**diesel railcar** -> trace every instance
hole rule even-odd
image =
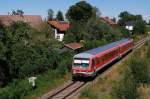
[[[126,54],[128,52],[132,50],[134,45],[133,40],[134,39],[130,39],[127,38],[117,41],[111,43],[104,46],[103,46],[86,51],[78,54],[73,57],[72,72],[73,79],[74,78],[78,76],[87,77],[91,76],[91,77],[96,75],[97,71],[98,71],[103,68],[107,65]]]

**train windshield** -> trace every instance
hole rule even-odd
[[[89,59],[74,59],[74,66],[77,67],[88,67],[89,65]]]

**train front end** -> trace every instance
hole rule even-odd
[[[72,75],[74,78],[79,77],[86,77],[93,76],[93,72],[94,73],[91,67],[92,62],[91,61],[90,57],[86,54],[87,55],[81,54],[77,54],[76,56],[75,54],[72,64]]]

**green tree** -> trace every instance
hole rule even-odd
[[[150,21],[149,19],[148,25],[150,25]]]
[[[70,7],[66,15],[67,17],[70,22],[70,27],[66,34],[68,34],[65,37],[65,41],[73,42],[74,41],[79,42],[81,40],[85,40],[92,39],[96,37],[98,35],[101,35],[98,33],[99,29],[99,25],[98,27],[99,23],[98,24],[99,20],[99,17],[101,13],[100,12],[98,8],[92,6],[86,2],[85,1],[81,1],[79,2],[74,5]],[[97,34],[97,35],[93,35],[93,34]],[[98,38],[100,36],[97,37]]]
[[[12,75],[12,77],[15,76],[13,77],[17,76],[17,74],[14,76],[13,73],[18,72],[18,70],[14,71],[15,70],[11,68],[17,68],[17,69],[19,68],[15,67],[14,62],[13,64],[12,58],[14,54],[14,52],[13,54],[14,49],[13,47],[17,45],[15,44],[22,44],[22,46],[26,46],[28,41],[30,38],[29,36],[31,32],[31,27],[27,24],[23,22],[14,22],[16,23],[12,23],[10,26],[6,27],[6,30],[4,34],[3,40],[4,46],[5,44],[7,51],[6,49],[6,54],[5,56],[8,63],[10,67],[10,72]],[[18,53],[20,52],[15,52]]]
[[[99,18],[101,16],[101,12],[97,7],[93,7],[93,17],[95,17]]]
[[[93,14],[93,10],[92,6],[85,1],[81,1],[75,4],[76,5],[71,6],[67,12],[66,16],[69,21],[79,22],[84,23],[85,21],[85,23],[91,18]]]
[[[145,34],[146,22],[141,20],[139,20],[135,22],[135,26],[133,30],[133,33],[136,34]]]
[[[129,21],[133,21],[134,19],[134,15],[133,15],[126,11],[122,12],[121,12],[119,16],[120,20],[119,18],[118,23],[120,26],[125,26],[125,23]]]
[[[69,29],[66,34],[68,35],[65,35],[65,39],[63,39],[67,42],[74,42],[72,41],[78,42],[83,39],[83,35],[84,27],[81,23],[76,22],[72,22],[69,24],[71,24]]]
[[[45,38],[49,39],[53,39],[54,37],[53,30],[46,21],[44,21],[41,26],[41,27],[40,31],[42,35],[44,33],[45,34]]]
[[[64,21],[63,13],[60,11],[59,10],[56,16],[56,20],[60,21]]]
[[[10,82],[9,78],[10,76],[9,71],[9,67],[6,60],[0,59],[0,87],[2,87],[8,83],[9,80]]]
[[[3,37],[5,29],[0,19],[0,41]]]
[[[11,70],[11,75],[13,75],[13,77],[18,77],[16,78],[25,77],[31,75],[32,75],[46,71],[49,68],[53,68],[53,65],[56,60],[55,61],[56,52],[54,53],[53,51],[49,51],[47,45],[46,47],[43,43],[37,42],[39,43],[31,46],[26,46],[22,44],[24,43],[17,43],[12,46],[12,52],[10,60],[11,65],[12,63]]]
[[[30,35],[32,31],[32,29],[27,23],[21,22],[15,22],[11,24],[11,25],[6,28],[6,31],[4,39],[4,44],[12,46],[11,45],[13,44],[20,41],[24,41],[25,43],[29,38],[30,40]]]
[[[87,33],[84,38],[87,40],[99,40],[103,38],[103,33],[102,31],[103,27],[102,26],[103,22],[102,24],[99,18],[92,17],[94,18],[91,18],[88,22],[86,26],[86,29]],[[104,25],[106,25],[105,23]]]
[[[24,12],[23,10],[18,10],[20,9],[16,10],[17,11],[13,10],[12,12],[12,15],[19,15],[23,16]]]
[[[143,19],[141,15],[135,15],[128,13],[130,12],[125,11],[123,12],[121,12],[119,16],[120,20],[119,18],[118,24],[121,26],[125,26],[126,24],[126,22],[132,21],[134,24],[133,34],[144,34],[145,32],[145,27],[146,23]]]
[[[116,23],[116,18],[114,17],[113,16],[112,21]]]
[[[52,9],[48,9],[48,18],[47,16],[48,21],[51,20],[53,20],[54,12]]]
[[[6,58],[5,57],[6,49],[3,43],[0,41],[0,87],[6,85],[7,81],[8,83],[9,77],[9,69]]]

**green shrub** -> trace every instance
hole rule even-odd
[[[92,41],[87,41],[83,42],[84,48],[84,50],[93,49],[91,48],[99,47],[108,43],[110,41],[102,40],[94,40]]]
[[[13,81],[13,83],[12,83],[6,87],[1,89],[0,92],[0,99],[20,99],[24,96],[28,94],[31,90],[31,86],[29,85],[28,81],[22,81],[20,82],[16,80],[17,81]]]
[[[112,94],[115,98],[116,99],[137,99],[139,95],[139,93],[137,91],[137,86],[134,80],[132,75],[129,70],[126,70],[124,74],[124,78],[120,81],[113,87]]]
[[[133,76],[133,78],[138,85],[142,83],[143,84],[149,83],[150,79],[148,65],[146,61],[144,60],[146,59],[141,59],[140,57],[138,58],[132,58],[130,62],[129,63],[129,67]]]

